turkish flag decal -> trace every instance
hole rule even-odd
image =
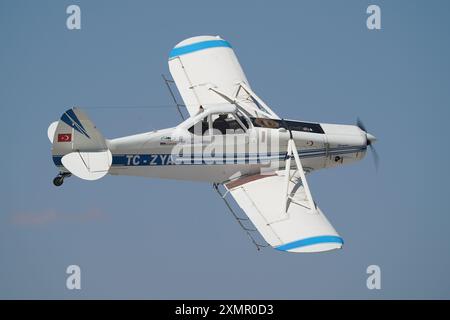
[[[62,134],[58,134],[57,141],[60,142],[71,142],[72,138],[72,134],[68,133],[64,133]]]

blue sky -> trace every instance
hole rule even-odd
[[[447,147],[450,94],[449,3],[444,1],[354,1],[132,1],[0,1],[0,106],[2,122],[0,140],[3,147],[0,228],[0,298],[374,298],[450,298],[450,243],[447,235],[450,222],[447,199],[449,171]],[[363,161],[346,167],[318,172],[309,176],[310,187],[316,200],[345,241],[344,250],[320,254],[284,254],[274,250],[256,251],[209,184],[126,177],[108,177],[92,183],[71,177],[60,189],[50,183],[57,172],[52,162],[46,132],[48,125],[70,106],[84,107],[105,136],[109,138],[177,125],[179,119],[160,75],[168,74],[167,57],[173,45],[188,37],[207,34],[221,36],[232,44],[254,91],[280,116],[300,120],[354,124],[358,116],[379,140],[376,146],[381,158],[380,169],[375,171],[370,155]],[[366,9],[369,4],[379,4],[382,14],[382,31],[369,31],[366,27]],[[66,266],[78,264],[82,271],[82,289],[70,291],[65,288]],[[66,7],[71,4],[79,4],[82,14],[82,30],[70,31],[66,28]],[[382,273],[382,290],[368,290],[366,286],[366,267],[372,264],[380,265]],[[131,107],[104,110],[99,106]],[[148,105],[163,106],[158,108],[131,108]]]

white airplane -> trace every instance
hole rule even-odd
[[[61,173],[53,181],[56,186],[61,186],[66,177],[73,175],[86,180],[97,180],[108,174],[205,181],[213,184],[237,220],[258,248],[264,246],[257,243],[243,218],[237,216],[225,198],[230,193],[268,245],[282,251],[295,252],[318,252],[341,248],[344,242],[313,200],[305,175],[315,170],[343,165],[363,158],[367,150],[376,140],[359,121],[357,126],[306,122],[282,119],[254,93],[229,43],[217,36],[197,36],[182,41],[173,48],[169,56],[169,69],[190,116],[175,127],[113,139],[105,139],[84,112],[76,107],[66,110],[58,121],[51,124],[48,129],[48,136],[52,144],[53,161]]]

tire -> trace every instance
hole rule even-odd
[[[62,177],[57,176],[57,178],[56,176],[53,180],[53,184],[58,187],[62,185],[64,180]]]

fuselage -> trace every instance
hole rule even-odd
[[[284,168],[287,151],[287,144],[291,133],[297,147],[305,172],[338,166],[362,159],[365,155],[367,147],[366,133],[358,127],[349,125],[324,124],[272,119],[251,118],[251,123],[245,132],[226,134],[196,136],[181,126],[109,140],[107,142],[113,156],[112,165],[108,173],[116,175],[140,176],[173,179],[205,181],[220,183],[241,175],[245,175]]]

